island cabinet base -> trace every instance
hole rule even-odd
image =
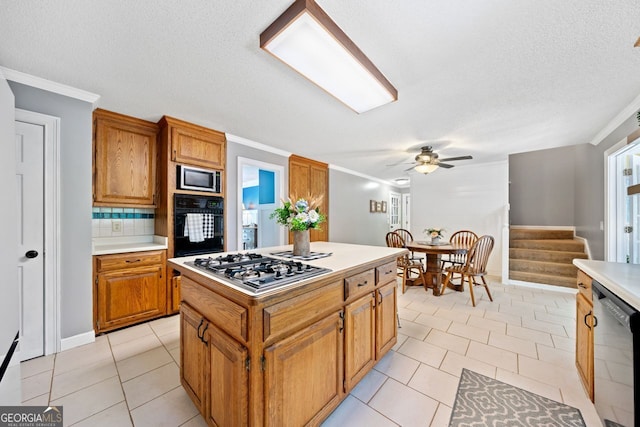
[[[293,426],[318,425],[335,409],[351,390],[393,346],[397,340],[396,254],[328,274],[282,291],[252,296],[177,264],[175,268],[181,271],[181,380],[184,388],[210,426]]]

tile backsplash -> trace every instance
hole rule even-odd
[[[155,210],[151,208],[122,208],[94,207],[92,213],[92,237],[110,237],[129,236],[154,235],[154,226]]]

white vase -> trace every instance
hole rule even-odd
[[[441,236],[434,236],[436,237],[431,237],[431,241],[432,245],[435,245],[440,244],[441,240]]]
[[[293,256],[299,256],[308,257],[310,254],[310,233],[308,229],[307,230],[297,231],[293,231]]]

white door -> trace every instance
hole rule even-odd
[[[389,216],[389,225],[391,231],[401,228],[400,221],[400,194],[396,193],[390,192],[389,204],[389,208],[388,212]]]
[[[627,188],[640,182],[640,143],[633,143],[625,146],[614,154],[615,164],[615,188],[613,192],[615,197],[616,215],[612,218],[615,222],[612,232],[615,241],[615,256],[610,255],[608,260],[625,263],[640,264],[640,209],[638,195],[627,195]]]
[[[410,231],[410,194],[406,193],[402,194],[401,221],[401,228],[403,228]]]
[[[20,340],[18,350],[21,361],[44,355],[44,217],[43,213],[44,197],[44,126],[16,121],[16,175],[18,224],[17,228],[18,244],[18,273],[20,324]]]

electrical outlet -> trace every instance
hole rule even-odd
[[[122,221],[120,220],[112,220],[112,232],[121,232],[122,230]]]

